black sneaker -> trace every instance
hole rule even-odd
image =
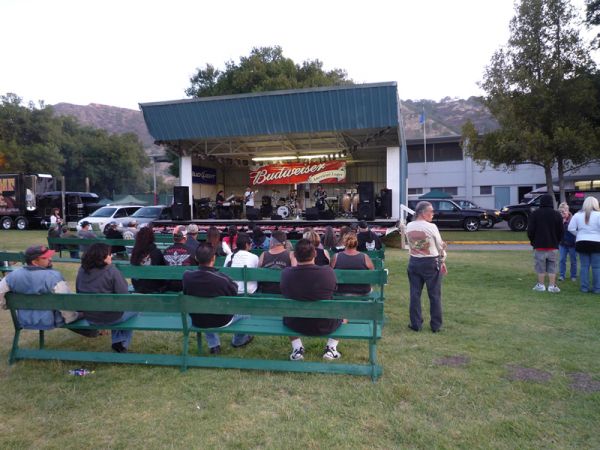
[[[245,346],[252,342],[254,338],[254,336],[250,335],[247,340],[241,344],[234,345],[232,342],[231,346],[235,348],[240,348]]]
[[[211,355],[212,354],[219,354],[221,353],[221,349],[220,345],[218,345],[214,347],[211,347],[209,351]]]
[[[121,343],[123,342],[118,342],[111,345],[111,346],[114,351],[118,353],[127,353],[127,348]]]
[[[413,331],[417,332],[421,331],[421,328],[419,328],[413,327],[410,323],[407,327]]]

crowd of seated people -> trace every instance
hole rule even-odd
[[[282,294],[286,297],[303,301],[313,301],[332,298],[335,293],[360,296],[370,292],[370,285],[337,285],[333,269],[356,270],[374,270],[371,258],[358,250],[359,238],[351,228],[343,227],[337,240],[330,226],[322,237],[312,229],[306,229],[295,247],[290,251],[291,245],[285,232],[277,230],[268,239],[258,225],[251,228],[251,233],[239,232],[235,226],[230,226],[224,239],[215,226],[208,228],[206,241],[197,241],[198,227],[193,224],[188,226],[178,225],[173,231],[174,244],[162,251],[157,247],[152,227],[142,227],[136,235],[130,261],[133,266],[190,266],[181,280],[131,279],[135,292],[144,294],[180,291],[190,295],[211,296],[262,293]],[[114,248],[102,243],[95,243],[85,252],[76,280],[76,291],[83,293],[128,293],[127,281],[112,263]],[[246,282],[233,280],[213,267],[217,256],[226,256],[224,266],[231,267],[265,268],[282,271],[281,282]],[[342,320],[283,318],[284,324],[300,333],[312,336],[327,335],[340,326]],[[110,325],[119,323],[135,316],[136,312],[86,312],[78,316],[95,325]],[[192,317],[192,323],[199,327],[225,327],[248,316],[199,314]],[[112,330],[112,349],[117,352],[127,352],[133,333],[127,330]],[[341,356],[337,349],[337,341],[329,338],[323,354],[324,359],[337,359]],[[304,349],[301,339],[296,336],[291,339],[292,349],[291,360],[303,359]],[[206,337],[211,354],[220,353],[220,339],[217,333],[207,333]],[[231,342],[232,347],[243,347],[252,341],[253,335],[234,335]],[[252,249],[264,249],[259,258]],[[366,231],[360,226],[360,232]]]

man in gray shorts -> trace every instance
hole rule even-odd
[[[545,276],[548,275],[548,292],[558,293],[560,290],[556,285],[556,274],[558,254],[558,246],[563,237],[564,229],[562,225],[562,218],[559,212],[553,209],[553,199],[551,195],[545,194],[540,200],[540,207],[530,215],[527,233],[530,241],[534,249],[534,254],[535,270],[537,274],[538,280],[537,284],[533,287],[533,291],[545,291]]]

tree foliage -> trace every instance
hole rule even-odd
[[[510,37],[507,46],[495,52],[480,84],[486,92],[485,103],[500,124],[500,129],[479,138],[472,124],[465,124],[462,136],[469,141],[467,152],[480,162],[487,161],[494,167],[504,166],[511,169],[520,164],[534,164],[544,168],[548,188],[552,189],[552,168],[557,167],[561,195],[564,200],[564,173],[592,162],[597,156],[599,107],[594,65],[576,27],[576,14],[568,0],[521,0],[516,7],[516,14],[510,24]]]
[[[72,117],[56,117],[51,107],[40,103],[39,108],[30,103],[27,107],[22,105],[22,99],[14,94],[8,94],[0,98],[0,172],[33,173],[49,173],[57,177],[65,175],[69,190],[83,190],[85,186],[85,178],[89,177],[91,190],[101,195],[108,196],[115,192],[134,192],[147,189],[148,177],[144,176],[143,169],[149,162],[138,139],[134,134],[110,135],[106,131],[82,126]]]
[[[213,65],[208,64],[203,68],[198,68],[196,73],[190,80],[191,86],[184,92],[191,97],[201,97],[301,88],[352,84],[352,80],[347,78],[347,74],[343,69],[324,70],[322,61],[316,60],[308,60],[296,65],[292,59],[284,57],[281,46],[272,47],[256,47],[252,49],[249,56],[240,57],[239,63],[232,61],[225,62],[225,70],[216,69]]]

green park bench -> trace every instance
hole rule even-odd
[[[25,262],[25,255],[21,252],[16,252],[0,251],[0,272],[3,276],[7,273],[15,270],[21,267]]]
[[[386,269],[372,270],[346,270],[334,269],[338,284],[370,284],[373,288],[370,294],[363,296],[356,296],[357,299],[369,299],[384,302],[384,287],[387,282],[387,273]],[[189,266],[137,266],[122,264],[116,266],[125,278],[164,280],[181,280],[186,271],[196,269]],[[254,297],[271,296],[275,294],[263,294],[259,292],[248,294],[247,289],[247,283],[251,281],[264,282],[280,282],[281,270],[261,268],[235,267],[214,267],[236,281],[244,281],[245,294]],[[347,296],[340,294],[334,298],[347,298]]]
[[[376,300],[367,301],[351,298],[313,302],[302,302],[284,298],[247,296],[204,298],[179,294],[54,294],[32,295],[9,293],[5,297],[14,324],[14,336],[9,358],[10,365],[19,360],[56,360],[178,366],[183,371],[190,367],[249,369],[255,370],[334,373],[370,376],[374,382],[382,373],[382,368],[377,362],[376,353],[378,341],[381,337],[384,314],[384,303]],[[338,339],[367,341],[369,350],[368,363],[293,361],[287,359],[288,346],[284,346],[276,359],[236,358],[220,356],[202,356],[200,344],[195,355],[189,355],[189,337],[191,332],[245,333],[260,336],[295,336],[300,334],[282,325],[281,316],[316,318],[344,318],[349,320],[328,337]],[[45,346],[45,331],[37,330],[39,336],[37,348],[22,348],[18,345],[22,331],[15,312],[19,309],[45,309],[87,311],[137,311],[141,314],[120,324],[95,326],[79,320],[63,327],[71,329],[116,329],[127,330],[173,332],[181,335],[181,350],[178,354],[150,353],[122,353],[73,350]],[[199,329],[192,326],[188,313],[233,314],[246,314],[252,316],[225,328],[209,329]],[[138,341],[133,346],[143,346],[144,341]]]

